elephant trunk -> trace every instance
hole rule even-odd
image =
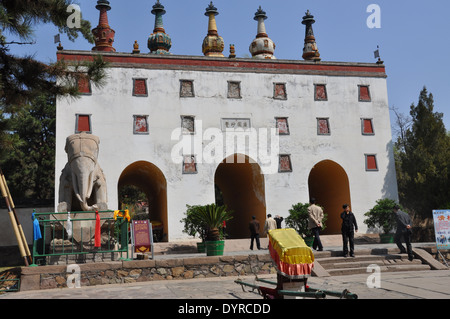
[[[93,189],[94,169],[90,167],[94,163],[84,163],[89,165],[81,165],[85,169],[77,170],[72,170],[72,176],[73,186],[74,192],[76,197],[80,203],[81,209],[84,211],[90,211],[96,209],[95,205],[90,207],[88,204],[88,200],[91,196]]]

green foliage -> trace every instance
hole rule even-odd
[[[142,204],[143,202],[147,202],[147,196],[139,187],[132,185],[124,185],[119,188],[119,202],[121,203],[120,208],[123,209],[128,209],[130,215],[133,220],[144,220],[149,219],[149,214],[143,209]]]
[[[198,205],[193,206],[187,205],[187,210],[185,213],[185,217],[181,219],[182,220],[180,222],[184,224],[183,232],[193,237],[198,236],[204,241],[206,236],[206,232],[203,223],[198,222],[199,219],[198,214],[199,214],[198,210],[200,206]]]
[[[394,205],[398,205],[394,200],[390,199],[379,199],[374,207],[363,215],[367,217],[363,222],[370,228],[381,228],[385,234],[390,233],[394,228],[396,224],[395,215],[393,212]],[[400,205],[400,209],[402,209]]]
[[[67,10],[69,5],[74,4],[73,0],[0,0],[0,164],[7,179],[13,198],[25,198],[48,199],[53,197],[54,181],[55,117],[55,99],[62,96],[79,97],[77,82],[81,77],[90,79],[94,86],[103,86],[106,75],[105,69],[107,65],[100,56],[95,56],[92,62],[79,63],[60,61],[50,65],[36,60],[31,56],[18,56],[10,52],[18,45],[33,45],[35,28],[44,23],[53,24],[72,41],[81,34],[90,43],[94,43],[90,22],[81,19],[81,28],[68,28],[67,21],[73,11]]]
[[[443,113],[434,112],[434,102],[432,94],[424,87],[420,94],[417,105],[412,104],[410,110],[412,124],[406,131],[403,137],[399,137],[396,143],[396,150],[395,157],[400,200],[402,204],[422,218],[430,218],[433,210],[448,207],[450,195],[450,138],[443,123]]]
[[[29,198],[40,199],[52,199],[54,195],[54,170],[55,142],[55,118],[56,112],[55,99],[41,94],[32,104],[28,104],[13,114],[7,117],[0,118],[0,127],[3,126],[5,130],[0,138],[2,145],[2,152],[0,159],[0,164],[7,180],[13,198],[21,200]]]
[[[221,239],[223,236],[223,223],[232,219],[232,211],[229,211],[226,206],[218,206],[214,204],[208,204],[210,205],[187,206],[188,209],[186,213],[186,217],[181,220],[184,224],[184,231],[193,236],[198,233],[202,239],[209,240],[213,241]]]
[[[289,212],[289,216],[285,220],[286,225],[291,228],[295,229],[302,237],[311,237],[312,235],[311,231],[308,226],[308,218],[309,220],[308,207],[311,205],[308,203],[298,203],[293,205]],[[324,211],[324,217],[322,221],[322,229],[323,231],[326,227],[327,213],[326,215]]]
[[[102,85],[101,81],[105,76],[104,69],[106,65],[100,56],[95,57],[93,62],[88,63],[76,64],[74,69],[69,69],[68,64],[62,61],[49,65],[36,60],[31,56],[19,57],[10,53],[11,47],[18,45],[32,45],[34,28],[41,23],[50,23],[54,25],[72,41],[81,33],[87,41],[93,43],[93,37],[90,22],[81,19],[81,28],[68,28],[67,20],[71,14],[70,9],[67,13],[67,7],[74,2],[70,0],[0,0],[0,102],[0,107],[8,113],[12,113],[29,103],[43,93],[53,96],[79,96],[75,81],[82,76],[87,76],[95,86]],[[6,37],[5,32],[13,39],[9,41]]]
[[[68,0],[35,0],[31,1],[27,0],[0,0],[0,19],[1,29],[7,31],[13,35],[18,36],[20,40],[29,40],[32,36],[34,31],[33,26],[38,23],[50,23],[58,27],[60,32],[65,33],[71,41],[77,39],[79,32],[83,35],[85,39],[92,43],[94,42],[89,21],[81,19],[81,29],[69,28],[67,25],[67,20],[72,12],[67,12],[67,7],[75,2]]]

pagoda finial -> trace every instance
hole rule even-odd
[[[257,33],[256,37],[252,42],[249,49],[251,54],[254,58],[267,59],[276,59],[274,56],[275,44],[268,36],[266,32],[265,21],[267,19],[266,12],[262,10],[260,5],[259,8],[255,14],[254,20],[258,21]]]
[[[100,10],[99,22],[98,26],[92,30],[94,36],[95,46],[92,50],[97,51],[115,52],[116,51],[112,45],[114,41],[115,32],[109,25],[107,13],[111,8],[109,1],[105,0],[97,1],[96,9]]]
[[[148,48],[150,49],[150,53],[157,54],[170,54],[169,50],[170,50],[172,44],[171,39],[169,35],[165,33],[165,30],[163,25],[163,21],[162,17],[166,12],[163,5],[158,1],[153,5],[151,13],[155,15],[155,23],[153,33],[149,36],[148,43]]]
[[[216,8],[211,1],[209,6],[206,9],[205,16],[209,17],[208,27],[208,31],[207,35],[204,39],[202,47],[202,53],[206,56],[224,57],[223,53],[224,47],[224,43],[223,38],[218,35],[217,27],[215,18],[219,13]]]
[[[302,24],[306,25],[305,36],[303,54],[302,56],[305,60],[320,61],[320,54],[316,42],[312,26],[315,23],[314,16],[310,14],[308,9],[303,18]]]

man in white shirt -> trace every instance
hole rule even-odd
[[[277,227],[276,221],[272,218],[271,214],[268,214],[267,217],[268,217],[265,222],[264,229],[264,233],[267,234],[268,234],[270,230],[278,228]]]

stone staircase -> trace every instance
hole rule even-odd
[[[384,272],[411,271],[419,271],[435,269],[434,263],[427,255],[428,253],[421,249],[414,249],[415,258],[411,261],[408,260],[407,254],[398,254],[398,248],[389,248],[387,249],[367,249],[357,250],[354,257],[342,257],[342,251],[330,251],[314,252],[315,258],[315,263],[313,275],[321,277],[326,276],[337,276],[357,274],[368,273],[373,272],[368,267],[372,265],[380,266],[379,271]]]

